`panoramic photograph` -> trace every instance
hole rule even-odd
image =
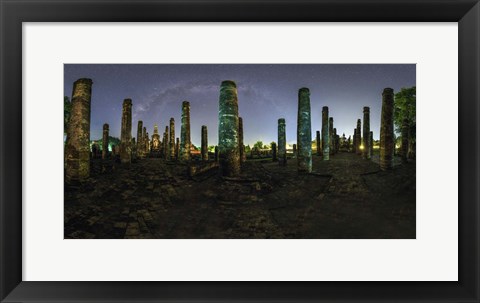
[[[416,64],[64,64],[64,239],[416,239]]]

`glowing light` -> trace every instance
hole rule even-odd
[[[364,148],[364,146],[362,145],[360,145],[360,149],[363,150]]]

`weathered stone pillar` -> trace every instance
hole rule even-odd
[[[323,160],[329,160],[330,150],[330,143],[329,116],[329,110],[327,106],[324,106],[322,110],[322,148]]]
[[[245,148],[244,144],[243,127],[243,121],[242,117],[239,117],[239,130],[238,134],[239,142],[239,147],[240,159],[241,163],[244,163],[246,160]]]
[[[329,151],[330,155],[333,155],[335,150],[334,149],[334,143],[333,128],[334,130],[333,123],[333,117],[329,117]]]
[[[219,160],[219,156],[218,151],[219,153],[218,146],[215,146],[214,153],[214,158],[215,162],[218,162]]]
[[[67,134],[65,150],[66,166],[65,178],[67,182],[76,181],[82,181],[88,178],[90,174],[90,123],[91,101],[91,87],[93,83],[91,79],[82,78],[74,82],[72,94],[72,103],[71,114],[67,129]]]
[[[102,147],[102,159],[107,159],[108,157],[108,152],[109,134],[109,124],[104,124],[103,127]]]
[[[361,126],[361,119],[359,119],[357,120],[356,139],[356,154],[361,155],[362,153],[362,143]]]
[[[293,144],[293,148],[292,146],[293,150],[293,158],[296,158],[297,156],[297,144]]]
[[[271,145],[272,153],[272,160],[273,162],[277,161],[277,147],[276,143],[272,143]]]
[[[286,147],[286,125],[285,120],[284,118],[280,118],[279,120],[278,118],[278,149],[279,165],[281,166],[285,166],[287,162]]]
[[[175,153],[175,159],[179,160],[177,159],[179,159],[180,147],[180,140],[177,136],[176,140]]]
[[[182,105],[181,126],[181,133],[180,156],[180,161],[190,161],[191,157],[190,151],[191,147],[190,124],[190,105],[188,101],[183,101]]]
[[[394,147],[394,140],[393,117],[394,93],[393,88],[384,88],[382,95],[382,109],[381,118],[380,141],[380,168],[383,170],[391,169],[393,167]]]
[[[221,82],[219,104],[219,150],[220,170],[223,176],[235,176],[240,174],[240,157],[238,132],[239,128],[238,109],[238,101],[236,83],[228,80]]]
[[[175,158],[175,121],[173,117],[171,117],[170,120],[170,128],[169,147],[169,159],[174,160]]]
[[[317,156],[321,156],[322,154],[321,148],[320,131],[317,130],[316,133],[316,146],[317,150],[316,152]]]
[[[136,146],[137,151],[137,155],[139,158],[143,158],[144,156],[144,146],[145,146],[143,142],[143,121],[139,120],[137,126],[137,148]]]
[[[170,154],[169,145],[169,128],[170,127],[166,126],[165,131],[163,137],[163,148],[164,158],[167,159],[168,159]]]
[[[357,145],[357,130],[355,127],[354,132],[352,144],[352,152],[355,153],[356,153]]]
[[[409,138],[409,124],[408,119],[403,119],[402,123],[401,132],[402,139],[401,144],[401,153],[402,163],[406,163],[408,158]]]
[[[333,128],[333,137],[334,141],[333,139],[334,153],[336,154],[338,151],[338,142],[337,129],[335,128]]]
[[[208,161],[208,139],[207,130],[207,126],[203,125],[201,128],[201,156],[203,161]]]
[[[373,131],[370,131],[369,138],[370,136],[369,144],[370,154],[372,157],[373,153]]]
[[[151,144],[149,134],[147,131],[146,134],[145,142],[147,153],[150,154],[151,148]]]
[[[298,147],[297,159],[298,171],[310,173],[312,170],[312,159],[311,142],[312,138],[311,131],[311,116],[310,97],[310,93],[308,88],[301,88],[298,93],[298,106],[297,129],[297,149]]]
[[[368,107],[364,107],[363,110],[363,147],[364,145],[363,154],[363,158],[366,159],[371,159],[370,142],[370,108]]]
[[[122,118],[121,131],[120,155],[121,164],[130,165],[132,158],[132,148],[131,143],[132,137],[131,133],[132,129],[132,99],[125,99],[123,102]]]

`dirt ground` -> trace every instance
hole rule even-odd
[[[416,185],[415,162],[395,166],[391,171],[379,171],[378,156],[374,156],[371,161],[351,153],[340,153],[331,157],[330,162],[313,155],[313,174],[297,174],[296,159],[289,159],[287,167],[279,167],[278,163],[267,160],[245,162],[241,178],[227,179],[219,177],[216,169],[191,178],[187,176],[187,165],[154,158],[142,159],[125,168],[112,161],[103,162],[99,160],[92,161],[92,176],[87,182],[77,186],[65,185],[64,234],[65,239],[90,238],[114,239],[119,238],[172,238],[195,239],[209,238],[220,239],[271,239],[275,238],[314,239],[363,239],[406,238],[411,239],[416,237]]]

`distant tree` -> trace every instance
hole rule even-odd
[[[245,146],[245,151],[246,153],[250,153],[251,151],[251,149],[250,145],[246,145],[248,146]]]
[[[395,130],[397,134],[401,134],[401,130],[404,118],[408,121],[409,131],[409,137],[408,142],[409,150],[409,154],[414,157],[415,152],[416,138],[416,86],[408,88],[402,88],[399,92],[395,94],[394,109],[394,118]]]
[[[263,147],[264,146],[262,141],[257,141],[253,146],[254,149],[262,149]]]
[[[209,146],[208,147],[208,151],[210,152],[214,152],[215,150],[215,146],[213,145]]]
[[[64,96],[64,135],[67,131],[67,127],[70,119],[71,113],[71,103],[68,97],[66,96]]]

